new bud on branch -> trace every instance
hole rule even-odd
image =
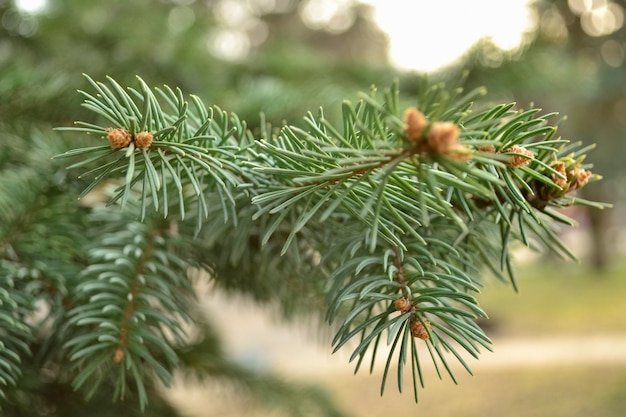
[[[119,128],[106,128],[107,138],[112,149],[121,149],[127,147],[131,143],[132,139],[131,134],[127,130]]]
[[[430,321],[424,320],[425,325],[414,315],[410,323],[410,330],[413,337],[418,338],[424,340],[428,340],[429,338],[428,329],[427,331],[426,326],[430,329]]]
[[[139,132],[135,137],[135,143],[138,148],[149,148],[151,145],[153,140],[153,136],[151,133],[147,132],[143,131],[145,132]]]
[[[396,310],[402,312],[400,313],[405,313],[409,311],[413,306],[412,302],[408,299],[404,297],[401,297],[396,300],[394,304]]]
[[[437,155],[442,155],[455,160],[467,160],[472,158],[470,149],[466,146],[459,143],[459,128],[456,124],[449,122],[439,122],[429,123],[424,115],[414,107],[409,107],[404,114],[404,132],[408,140],[416,145],[416,152],[420,154]]]
[[[128,130],[121,128],[112,128],[110,127],[106,129],[107,138],[112,149],[120,149],[128,147],[132,141],[137,148],[145,149],[150,147],[153,141],[153,136],[150,132],[144,131],[137,133],[134,137]]]
[[[513,154],[509,161],[509,165],[514,168],[519,168],[528,165],[534,158],[534,153],[531,151],[517,145],[515,145],[505,151],[505,153],[509,153]]]
[[[422,141],[422,134],[427,125],[426,119],[424,115],[414,107],[410,107],[405,111],[404,116],[404,130],[407,137],[410,141],[417,144]]]

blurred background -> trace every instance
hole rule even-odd
[[[489,284],[481,298],[491,318],[485,325],[496,346],[474,365],[475,377],[458,372],[460,387],[429,374],[418,406],[409,391],[400,397],[393,386],[379,399],[380,376],[354,375],[345,355],[330,356],[328,340],[316,333],[281,323],[271,311],[264,316],[251,305],[249,317],[239,313],[240,320],[258,321],[254,331],[244,336],[224,330],[226,347],[239,359],[293,378],[315,382],[329,389],[342,409],[354,416],[376,416],[403,412],[442,417],[456,412],[466,416],[622,416],[626,411],[626,264],[624,260],[624,210],[626,165],[621,154],[626,151],[626,51],[625,6],[623,0],[457,0],[126,0],[0,0],[0,141],[17,140],[35,129],[46,133],[51,128],[93,118],[81,105],[76,89],[88,89],[83,72],[98,80],[110,75],[123,85],[133,85],[138,74],[150,85],[173,85],[245,118],[254,131],[261,112],[276,126],[286,120],[296,125],[306,112],[324,106],[327,117],[340,108],[342,99],[356,99],[356,92],[389,85],[396,77],[407,97],[414,93],[424,78],[455,83],[467,71],[466,89],[481,85],[488,87],[487,103],[516,101],[522,109],[531,105],[568,116],[559,131],[565,138],[599,145],[589,157],[605,180],[585,187],[585,197],[615,204],[613,210],[575,211],[568,213],[580,221],[580,229],[562,231],[565,240],[583,260],[580,264],[563,264],[544,256],[519,253],[520,295],[497,283]],[[253,411],[236,408],[237,400],[221,398],[219,388],[182,381],[164,395],[192,416],[253,415]],[[220,293],[207,295],[206,314],[216,314],[228,307]]]

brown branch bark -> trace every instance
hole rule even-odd
[[[136,301],[142,285],[138,277],[143,275],[147,261],[149,260],[154,249],[154,242],[150,241],[143,251],[142,255],[137,264],[130,293],[130,300],[124,311],[121,325],[120,338],[119,343],[114,355],[114,359],[115,363],[119,363],[123,360],[128,341],[129,323],[136,309]],[[158,233],[154,230],[153,237]]]

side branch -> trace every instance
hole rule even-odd
[[[362,164],[357,164],[350,167],[342,167],[341,170],[348,170],[348,176],[341,178],[334,178],[327,181],[320,181],[317,185],[326,182],[331,185],[338,183],[338,182],[356,178],[376,170],[381,169],[388,165],[396,163],[403,159],[409,158],[416,154],[418,151],[417,147],[408,148],[402,149],[401,152],[395,154],[386,160],[382,160],[377,165],[371,166],[371,163],[367,166],[361,166]],[[400,151],[400,149],[396,150]]]
[[[408,299],[409,293],[407,289],[406,278],[403,265],[400,256],[397,246],[392,246],[390,247],[394,254],[393,263],[396,269],[396,273],[395,273],[394,277],[401,287],[402,295],[405,299]]]
[[[142,285],[141,281],[139,277],[144,275],[145,265],[150,258],[154,249],[154,242],[150,241],[144,250],[140,259],[137,265],[130,293],[130,300],[124,311],[120,329],[120,337],[119,344],[115,352],[114,357],[115,363],[119,363],[124,359],[125,351],[128,341],[129,323],[135,311],[136,305],[136,300]],[[158,234],[156,230],[152,234],[153,237]]]
[[[396,269],[394,276],[395,279],[401,287],[402,296],[395,301],[394,305],[395,309],[403,314],[409,313],[409,323],[412,336],[424,340],[428,340],[430,337],[429,333],[430,323],[427,319],[419,317],[417,307],[411,295],[407,285],[405,272],[400,255],[397,247],[393,246],[390,248],[394,253],[393,263]]]

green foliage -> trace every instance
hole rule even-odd
[[[510,252],[518,243],[572,257],[556,235],[558,223],[573,224],[557,209],[574,204],[600,206],[572,194],[591,167],[583,158],[590,148],[558,138],[552,119],[537,109],[518,110],[511,104],[475,108],[472,103],[484,93],[420,84],[421,77],[402,75],[403,98],[395,90],[360,95],[357,103],[340,102],[370,83],[385,83],[395,72],[384,64],[384,38],[366,17],[367,9],[354,9],[354,27],[339,34],[307,29],[298,17],[300,2],[276,2],[277,9],[249,7],[250,21],[268,29],[267,38],[239,62],[225,62],[206,47],[224,30],[233,30],[218,12],[226,2],[112,2],[55,0],[46,11],[32,15],[11,2],[0,2],[2,50],[0,61],[0,254],[0,406],[5,416],[60,415],[176,415],[158,390],[175,371],[213,380],[235,391],[243,404],[258,403],[296,415],[340,415],[329,397],[313,388],[286,382],[229,360],[209,319],[198,314],[190,279],[197,267],[205,269],[216,288],[282,307],[282,315],[325,313],[335,334],[333,349],[352,349],[356,370],[385,363],[383,389],[389,378],[404,386],[402,369],[410,366],[415,398],[424,381],[421,365],[432,360],[441,376],[450,372],[450,362],[477,355],[491,345],[474,319],[487,315],[474,297],[491,273],[505,282],[513,279]],[[619,112],[619,68],[608,68],[600,61],[606,36],[543,48],[537,41],[523,61],[512,61],[501,85],[523,103],[531,99],[573,115],[568,135],[606,140]],[[461,153],[441,154],[407,134],[403,112],[414,105],[433,123],[449,122],[458,127]],[[598,44],[582,56],[599,60],[605,77],[589,77],[577,48],[590,40]],[[120,150],[109,147],[107,128],[127,130],[132,144]],[[170,87],[149,88],[164,80],[198,94],[203,100],[237,111],[234,115]],[[564,100],[549,91],[565,87],[569,98],[573,76],[581,93],[576,100]],[[113,75],[102,83],[90,79],[85,92],[73,93],[83,71],[97,78]],[[64,126],[81,119],[70,129],[86,135],[51,133],[48,125]],[[589,134],[588,123],[604,119],[602,134]],[[142,131],[151,132],[153,143],[145,147],[136,139]],[[185,29],[175,23],[182,13],[192,17]],[[503,78],[488,70],[482,84]],[[619,154],[613,144],[601,147],[606,155]],[[601,168],[608,173],[615,161],[604,158]],[[535,75],[547,68],[551,78],[541,81]],[[275,129],[265,121],[291,123]],[[588,94],[597,95],[595,105],[588,106]],[[324,107],[297,120],[307,109]],[[137,72],[147,81],[133,84]],[[599,93],[613,92],[607,103]],[[564,6],[561,1],[536,4]]]
[[[2,168],[0,179],[0,312],[3,330],[0,335],[0,395],[6,400],[6,391],[21,381],[27,364],[38,359],[33,347],[37,342],[40,330],[54,322],[54,315],[46,317],[36,313],[44,300],[59,300],[66,291],[64,277],[79,272],[75,262],[80,263],[79,247],[83,241],[80,232],[80,218],[81,208],[75,204],[75,200],[65,194],[70,190],[64,185],[65,170],[54,164],[49,164],[50,155],[68,146],[57,140],[51,140],[39,132],[34,132],[30,141],[21,141],[3,125],[0,129],[1,142]],[[27,158],[16,157],[25,151]]]
[[[152,204],[155,210],[162,210],[165,218],[169,213],[170,196],[176,196],[179,204],[178,213],[183,220],[186,212],[185,201],[188,197],[183,190],[183,183],[193,188],[193,204],[197,213],[198,230],[209,212],[206,194],[215,193],[220,197],[212,202],[221,204],[226,220],[232,213],[234,202],[232,189],[242,182],[241,177],[245,176],[243,160],[246,143],[250,141],[245,126],[235,117],[231,118],[217,107],[208,110],[195,95],[191,97],[194,108],[190,110],[180,90],[175,91],[169,88],[156,90],[172,112],[171,114],[163,111],[156,97],[145,83],[141,81],[141,92],[131,88],[130,94],[111,79],[112,90],[102,83],[97,83],[88,78],[98,93],[97,97],[82,91],[86,98],[84,106],[101,115],[117,128],[126,129],[133,136],[140,132],[153,132],[154,141],[150,149],[141,149],[136,153],[134,141],[122,152],[113,151],[108,144],[66,152],[63,156],[75,156],[89,154],[90,158],[73,164],[69,168],[78,168],[88,165],[96,167],[81,175],[95,176],[90,185],[86,187],[81,196],[85,195],[110,176],[124,171],[125,183],[111,201],[121,200],[121,206],[125,206],[134,184],[141,181],[141,219],[145,218],[147,205]],[[78,121],[79,128],[64,128],[103,136],[108,128]],[[133,101],[133,97],[140,102],[139,106]]]
[[[271,375],[263,375],[226,360],[224,352],[216,348],[216,338],[207,336],[210,324],[205,323],[192,342],[187,332],[191,315],[197,307],[188,276],[190,264],[197,258],[220,259],[219,251],[205,251],[206,245],[192,245],[197,223],[192,212],[184,223],[171,211],[166,220],[161,212],[149,211],[143,222],[139,221],[141,194],[131,196],[122,210],[119,201],[112,207],[101,206],[98,202],[116,182],[105,184],[81,202],[75,200],[82,188],[91,183],[75,179],[52,155],[63,153],[69,146],[93,145],[73,136],[70,143],[57,135],[31,130],[14,134],[14,129],[1,126],[0,223],[0,316],[3,330],[0,335],[0,385],[2,414],[10,417],[54,414],[65,416],[127,414],[172,415],[176,413],[158,394],[154,378],[168,383],[172,370],[192,371],[200,377],[227,381],[234,389],[245,388],[241,396],[270,407],[286,410],[293,415],[314,409],[325,415],[339,415],[336,406],[324,394],[307,385],[288,384]],[[217,212],[220,226],[224,224],[220,203],[209,206]],[[187,351],[193,346],[203,346],[203,351],[195,351],[193,361],[189,361]],[[192,191],[184,207],[192,207],[196,196]],[[204,323],[205,319],[193,313],[193,323]],[[175,195],[168,203],[180,207]],[[256,293],[257,288],[249,286],[249,293]],[[236,289],[237,285],[231,282],[228,288]]]
[[[101,381],[115,371],[118,376],[114,398],[125,398],[126,373],[132,374],[142,407],[147,403],[146,389],[143,385],[144,373],[149,367],[167,387],[171,377],[169,369],[177,364],[177,356],[172,348],[185,342],[183,325],[190,319],[185,307],[190,304],[193,294],[186,272],[189,267],[177,254],[176,238],[163,228],[168,223],[134,222],[127,216],[113,216],[108,212],[93,214],[101,218],[92,221],[93,248],[89,250],[88,265],[80,274],[73,299],[76,304],[69,313],[67,323],[71,336],[64,346],[74,369],[78,371],[73,383],[75,390],[91,381],[90,396],[98,387]],[[102,229],[95,226],[100,222],[104,223]],[[156,357],[162,358],[163,365]],[[111,358],[111,350],[116,352]]]
[[[190,266],[205,267],[219,286],[251,294],[261,301],[279,300],[286,311],[323,312],[320,296],[326,295],[328,321],[335,327],[334,350],[352,348],[357,371],[368,357],[372,372],[378,355],[387,355],[381,391],[396,364],[398,388],[403,389],[403,367],[411,367],[414,398],[418,400],[418,388],[424,385],[419,345],[424,343],[440,377],[446,372],[456,381],[449,362],[452,357],[471,372],[463,357],[463,350],[475,358],[492,343],[475,321],[486,315],[475,299],[488,269],[501,279],[514,281],[509,250],[514,242],[573,257],[554,232],[555,222],[574,223],[555,209],[577,204],[605,207],[576,197],[570,192],[594,178],[583,161],[587,149],[554,136],[557,128],[548,123],[553,114],[542,115],[538,109],[516,110],[510,104],[475,110],[472,101],[483,93],[481,89],[465,94],[460,88],[448,90],[441,85],[423,86],[414,109],[404,110],[396,84],[384,92],[382,102],[374,92],[362,95],[358,103],[344,102],[339,128],[327,120],[323,111],[305,116],[303,129],[289,124],[277,130],[262,123],[260,138],[254,137],[239,118],[167,86],[153,91],[139,78],[139,89],[124,88],[111,78],[105,84],[87,78],[94,92],[82,92],[85,107],[100,116],[101,124],[76,122],[76,126],[58,129],[89,134],[100,144],[71,149],[58,156],[71,159],[68,167],[91,179],[81,195],[89,195],[103,186],[113,189],[108,207],[96,207],[88,217],[88,247],[63,321],[64,347],[74,387],[93,394],[104,380],[110,382],[118,399],[133,389],[143,409],[148,402],[145,380],[153,372],[167,385],[189,342],[182,326],[192,318],[193,292],[187,276]],[[11,386],[18,376],[18,361],[6,359]],[[410,114],[425,117],[417,135],[412,132]],[[16,348],[16,356],[28,354],[29,327],[23,327],[24,349]],[[127,131],[129,141],[120,146],[112,129]],[[154,140],[147,145],[138,137],[148,131]]]

